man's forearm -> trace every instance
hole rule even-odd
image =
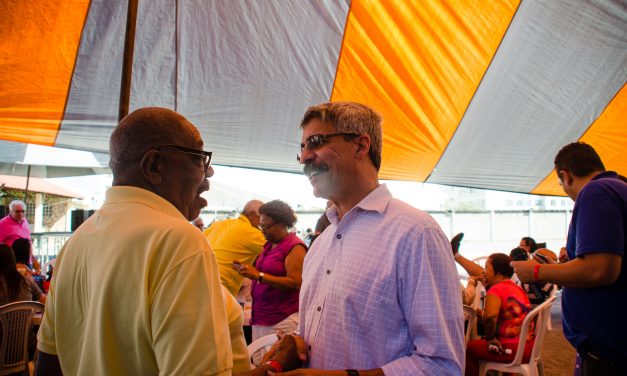
[[[578,258],[562,264],[543,264],[539,267],[537,279],[558,284],[566,287],[575,288],[590,288],[606,286],[611,284],[619,277],[622,258],[616,254],[603,253],[586,255],[585,258]]]
[[[460,254],[459,253],[454,256],[454,257],[457,263],[459,263],[466,271],[470,276],[481,276],[484,271],[484,269],[479,265],[470,260],[469,260]]]

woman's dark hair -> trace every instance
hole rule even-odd
[[[504,276],[510,279],[514,273],[513,269],[510,265],[511,259],[508,255],[501,253],[495,253],[489,256],[489,260],[490,260],[495,274],[499,274]]]
[[[28,265],[30,260],[30,249],[31,247],[30,240],[26,238],[20,238],[16,239],[12,245],[12,247],[15,257],[15,262],[23,264]]]
[[[525,244],[530,247],[529,253],[534,253],[538,248],[537,244],[533,238],[529,237],[523,237],[522,240],[525,241]]]
[[[509,256],[513,261],[526,261],[529,259],[528,254],[525,250],[519,247],[515,247],[517,248],[512,249]]]
[[[331,224],[327,216],[326,217],[326,212],[323,212],[322,214],[317,221],[315,228],[315,232],[318,234],[322,233],[326,228],[327,227]]]
[[[27,287],[25,278],[17,271],[16,263],[13,251],[7,244],[0,244],[0,289],[8,294],[11,300],[12,299],[16,298],[20,293],[23,287]]]
[[[272,201],[268,202],[260,207],[259,210],[260,215],[265,215],[273,219],[275,222],[284,224],[288,227],[293,227],[297,220],[296,216],[290,206],[286,203],[277,199]]]

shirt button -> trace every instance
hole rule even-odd
[[[331,274],[331,270],[327,270],[326,272],[327,274]]]
[[[321,307],[319,305],[317,308],[318,313],[319,312],[321,311]]]
[[[342,237],[342,235],[341,234],[337,234],[336,237],[337,239],[341,239]]]

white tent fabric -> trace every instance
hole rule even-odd
[[[576,6],[566,6],[564,1],[523,1],[469,106],[466,113],[449,145],[428,181],[441,184],[463,185],[512,191],[531,192],[547,174],[547,166],[552,166],[557,149],[563,145],[578,139],[601,113],[624,84],[627,77],[627,21],[626,4],[606,2],[577,2]]]
[[[627,175],[627,88],[627,3],[623,0],[574,1],[566,0],[503,0],[486,2],[389,0],[275,0],[253,1],[156,0],[138,2],[130,91],[130,111],[145,106],[164,106],[182,113],[199,128],[215,164],[290,172],[302,171],[295,158],[300,142],[299,122],[307,106],[329,101],[348,100],[369,104],[384,116],[383,162],[380,177],[538,194],[563,194],[552,175],[554,154],[565,144],[580,140],[592,144],[600,153],[607,167]],[[53,2],[5,2],[0,9],[0,30],[4,37],[0,44],[0,139],[103,153],[107,153],[109,137],[118,120],[128,4],[133,1],[61,0]]]
[[[108,154],[94,153],[78,150],[2,141],[0,141],[0,175],[27,176],[41,178],[51,178],[112,173],[108,167]]]

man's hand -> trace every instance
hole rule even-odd
[[[332,370],[310,369],[298,369],[290,372],[276,373],[268,371],[268,375],[273,376],[346,376],[346,370]],[[366,370],[359,370],[359,374],[363,376],[385,376],[381,368]]]
[[[562,247],[559,254],[559,262],[562,263],[569,261],[567,250],[565,247]]]
[[[521,282],[527,283],[531,282],[535,282],[534,275],[534,267],[539,263],[534,260],[530,260],[528,261],[512,261],[509,265],[513,267],[514,271]]]
[[[279,362],[285,371],[293,370],[299,368],[307,358],[307,352],[305,343],[301,336],[289,335],[283,335],[281,339],[275,343],[266,355],[271,354],[268,356],[264,357],[263,361],[273,360]]]
[[[304,369],[300,368],[302,369],[297,369],[289,372],[277,373],[272,372],[268,370],[268,376],[319,376],[317,375],[324,376],[346,376],[346,371],[332,370],[308,369]]]
[[[532,255],[532,259],[536,261],[541,264],[556,264],[557,262],[553,259],[550,257],[546,257],[545,255],[541,254],[540,255],[537,251]],[[544,258],[541,257],[544,256]]]

